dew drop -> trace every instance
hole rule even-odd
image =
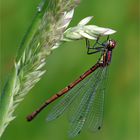
[[[47,0],[42,0],[42,2],[38,5],[37,10],[39,12],[41,12],[46,1]]]
[[[38,6],[37,9],[38,12],[41,12],[42,8],[43,7]]]

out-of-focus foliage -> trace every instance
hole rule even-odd
[[[127,140],[138,139],[138,102],[139,98],[138,91],[138,74],[139,60],[138,55],[139,50],[138,45],[138,1],[124,0],[108,0],[104,1],[92,0],[82,0],[81,4],[77,7],[71,26],[75,26],[83,17],[94,15],[94,20],[90,23],[103,27],[108,27],[116,30],[118,32],[110,37],[117,40],[117,47],[114,49],[112,63],[109,72],[108,87],[106,88],[105,101],[104,122],[103,127],[100,132],[95,133],[85,132],[82,133],[77,137],[73,139],[78,140],[91,140],[95,139],[112,140]],[[95,63],[99,56],[99,54],[88,56],[86,53],[85,41],[74,42],[66,43],[61,47],[53,51],[47,61],[47,71],[42,80],[32,90],[17,110],[17,119],[11,123],[3,135],[2,140],[12,140],[10,139],[19,140],[17,139],[23,140],[27,139],[42,140],[50,139],[55,140],[61,139],[62,140],[67,140],[68,123],[68,119],[67,115],[53,122],[46,123],[45,119],[49,111],[55,103],[51,105],[43,112],[31,123],[26,123],[25,116],[37,107],[45,100],[72,81]],[[40,0],[35,1],[31,0],[17,1],[19,0],[1,0],[0,3],[0,72],[0,89],[7,78],[7,74],[11,71],[16,54],[17,49],[27,29],[31,22],[38,4]]]

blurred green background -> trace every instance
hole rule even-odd
[[[139,128],[138,114],[140,107],[138,102],[140,98],[138,92],[139,76],[138,71],[140,56],[139,58],[138,33],[138,0],[107,0],[103,1],[95,0],[82,0],[80,5],[76,8],[74,17],[70,26],[75,26],[81,19],[87,16],[94,15],[94,20],[89,23],[104,27],[109,27],[118,31],[116,34],[111,37],[117,40],[117,46],[113,53],[113,57],[109,72],[109,85],[106,90],[105,101],[104,123],[101,131],[96,133],[84,132],[73,140],[138,140],[138,126]],[[6,130],[1,140],[27,140],[31,139],[36,140],[67,140],[69,139],[67,135],[68,127],[67,115],[64,116],[52,122],[46,123],[45,119],[49,111],[55,103],[51,105],[45,110],[31,123],[26,122],[25,117],[40,105],[44,101],[62,88],[66,86],[77,77],[94,64],[99,56],[99,54],[90,56],[86,54],[85,43],[84,41],[79,41],[75,42],[67,43],[52,53],[47,60],[47,72],[42,79],[29,93],[17,109],[15,113],[17,117],[9,126]],[[26,0],[22,1],[16,0],[0,0],[0,72],[0,88],[2,86],[12,68],[14,59],[16,55],[17,49],[27,29],[31,22],[36,10],[36,8],[40,0]]]

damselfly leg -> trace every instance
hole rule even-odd
[[[107,40],[103,41],[103,43],[99,42],[100,37],[99,36],[93,46],[90,45],[90,43],[89,39],[86,38],[86,40],[85,38],[86,42],[87,54],[92,54],[103,51],[105,49],[106,45],[105,43],[109,40],[109,36],[107,36]]]

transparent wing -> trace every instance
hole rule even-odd
[[[100,86],[96,92],[94,99],[94,101],[92,105],[91,109],[88,115],[87,119],[85,123],[84,128],[92,131],[96,131],[100,129],[102,125],[103,119],[103,114],[104,98],[105,86],[107,82],[107,78],[106,78],[108,74],[107,67],[105,68],[104,69],[102,76],[102,80],[100,84]]]
[[[73,137],[80,133],[85,123],[86,122],[87,122],[88,117],[93,105],[93,103],[95,99],[97,90],[99,89],[102,83],[103,77],[104,79],[105,72],[105,68],[100,68],[97,70],[98,72],[92,74],[94,78],[93,77],[92,83],[89,83],[88,87],[82,98],[82,99],[77,109],[75,109],[75,112],[74,112],[70,121],[71,125],[69,133],[70,138],[71,137]]]
[[[100,73],[101,70],[99,69],[97,70],[90,75],[90,77],[89,81],[85,81],[87,82],[85,88],[83,85],[82,88],[82,93],[81,91],[79,95],[78,93],[78,95],[70,105],[69,109],[68,110],[68,114],[69,122],[72,122],[73,119],[78,109],[79,109],[80,103],[85,104],[83,103],[87,101],[85,100],[83,100],[83,96],[84,96],[88,95],[85,93],[89,93],[90,90],[92,90],[91,85],[93,85],[93,84],[97,78]]]
[[[88,85],[92,85],[91,84],[94,80],[97,77],[93,77],[95,76],[91,74],[92,75],[90,75],[86,78],[83,80],[77,85],[73,88],[67,93],[62,97],[58,104],[55,105],[52,109],[47,117],[47,121],[50,121],[55,119],[62,115],[65,110],[70,106],[75,99],[79,98],[80,101],[80,97],[81,99],[83,95],[86,91],[87,89],[88,91]],[[94,72],[96,76],[98,74],[96,73],[100,73],[99,72],[98,70]]]

